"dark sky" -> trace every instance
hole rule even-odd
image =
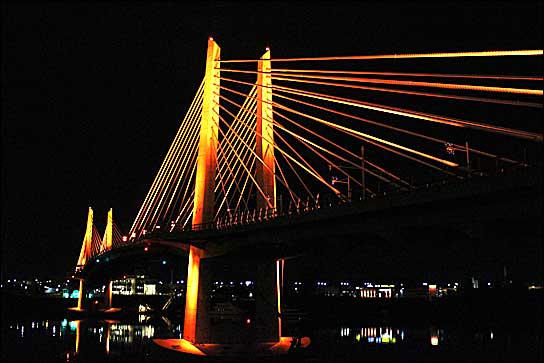
[[[173,4],[166,2],[74,2],[2,3],[2,95],[2,231],[2,277],[49,276],[63,275],[74,268],[81,247],[88,205],[94,208],[97,228],[103,231],[107,209],[113,206],[115,220],[124,232],[129,228],[203,75],[207,39],[211,34],[222,48],[222,59],[258,58],[268,44],[276,57],[322,56],[437,51],[462,51],[508,49],[542,49],[542,2],[511,1],[397,2],[303,2],[257,2],[186,2]]]

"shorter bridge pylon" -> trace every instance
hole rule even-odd
[[[86,230],[77,264],[76,265],[76,272],[82,269],[85,264],[99,251],[102,241],[96,228],[93,223],[93,211],[91,207],[89,207],[87,221]]]

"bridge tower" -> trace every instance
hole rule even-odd
[[[213,222],[214,217],[215,181],[217,162],[217,157],[216,153],[218,141],[219,105],[220,48],[211,36],[208,41],[201,123],[196,175],[193,217],[193,229],[200,225]],[[204,251],[192,245],[190,245],[186,293],[186,301],[184,323],[184,339],[193,343],[205,341],[208,336],[201,336],[209,331],[207,319],[207,309],[203,306],[204,300],[208,294],[208,284],[203,281],[200,285],[201,260]],[[203,278],[209,277],[209,273],[202,271]]]
[[[113,221],[112,208],[110,208],[107,215],[107,222],[104,234],[102,241],[101,253],[111,250],[113,245]],[[112,308],[112,285],[113,281],[109,280],[106,286],[106,289],[104,295],[104,309],[108,310]]]
[[[273,118],[272,106],[271,71],[270,50],[268,47],[265,53],[258,62],[257,89],[257,106],[256,129],[256,154],[264,163],[256,162],[256,181],[261,187],[267,199],[259,193],[257,196],[257,209],[276,208],[276,189],[275,178],[274,145]]]
[[[87,260],[91,258],[91,253],[93,242],[94,229],[93,220],[93,211],[91,207],[89,207],[86,227],[86,231],[84,237],[80,253],[76,267],[75,271],[78,272],[86,264]],[[79,282],[79,291],[78,304],[76,310],[82,310],[83,301],[84,293],[84,279],[80,277]]]
[[[86,227],[86,231],[84,237],[80,253],[76,267],[76,272],[85,265],[86,261],[91,257],[91,248],[93,240],[93,211],[91,207],[89,207]]]
[[[107,218],[107,222],[104,234],[102,241],[102,244],[100,253],[102,253],[111,250],[113,242],[113,223],[112,208],[110,208],[108,212]]]
[[[199,147],[197,162],[193,216],[193,229],[197,229],[202,225],[214,223],[215,182],[217,159],[219,116],[219,106],[220,48],[211,37],[208,43]],[[257,200],[257,208],[272,209],[276,208],[276,196],[274,156],[271,79],[270,52],[268,48],[258,64],[258,91],[256,153],[263,162],[257,169],[257,181],[261,186],[266,197],[262,196]],[[207,343],[210,338],[210,325],[208,311],[212,272],[211,267],[212,263],[203,250],[191,245],[189,251],[184,328],[183,338],[192,343]],[[281,334],[281,321],[277,318],[280,311],[279,299],[280,290],[277,275],[278,271],[283,270],[283,261],[267,260],[258,264],[256,280],[259,291],[256,300],[257,340],[278,341]]]

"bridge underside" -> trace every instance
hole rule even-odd
[[[365,261],[364,265],[390,266],[402,276],[406,276],[406,271],[430,270],[448,272],[467,270],[466,274],[475,269],[487,270],[493,264],[493,268],[502,271],[503,265],[515,266],[521,275],[539,277],[542,273],[542,175],[532,175],[521,175],[509,180],[503,178],[496,184],[489,180],[479,180],[458,185],[445,185],[441,188],[385,198],[337,208],[323,209],[301,216],[274,220],[256,225],[250,225],[227,231],[185,232],[160,237],[178,242],[185,240],[205,250],[205,257],[221,256],[250,259],[266,256],[270,258],[288,258],[300,256],[312,256],[318,259],[323,255],[325,260],[335,257],[339,262],[348,257]]]

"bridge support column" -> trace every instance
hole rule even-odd
[[[104,309],[107,310],[111,309],[112,307],[112,285],[113,281],[110,280],[106,286],[106,289],[104,293]]]
[[[191,245],[190,249],[186,293],[186,300],[183,335],[184,339],[193,343],[208,343],[210,338],[210,325],[208,312],[210,303],[209,299],[210,293],[211,280],[210,261],[200,259],[203,251]]]
[[[79,284],[79,293],[77,309],[80,310],[82,310],[83,306],[84,288],[84,279],[80,278],[82,279],[79,279],[80,283]]]
[[[255,317],[256,339],[264,342],[279,341],[281,336],[281,298],[283,287],[283,274],[284,260],[271,261],[269,260],[258,264],[255,282]]]

